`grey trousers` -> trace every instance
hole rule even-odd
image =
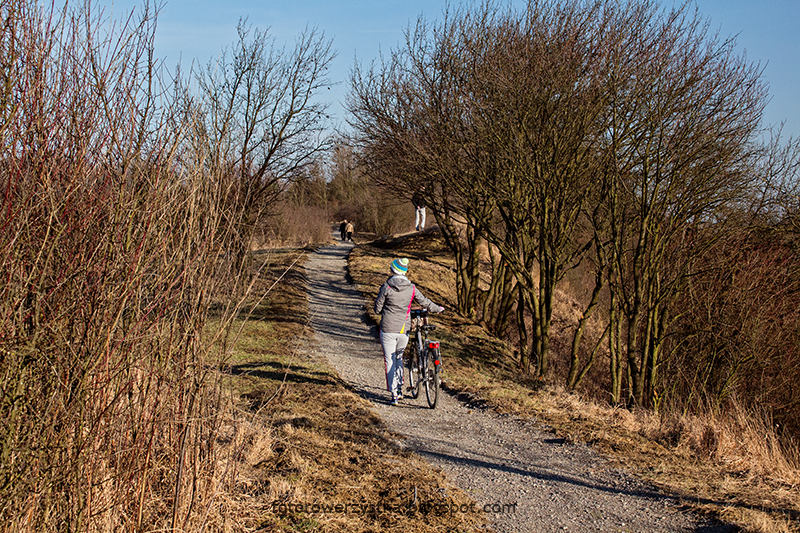
[[[380,340],[384,356],[387,390],[395,397],[398,392],[402,390],[403,380],[403,353],[408,343],[408,335],[404,333],[387,333],[380,331]]]

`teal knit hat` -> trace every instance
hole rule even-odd
[[[409,260],[406,258],[399,258],[401,259],[396,259],[392,262],[391,266],[391,270],[394,274],[405,275],[408,270]]]

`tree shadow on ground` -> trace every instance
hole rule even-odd
[[[262,380],[269,380],[282,382],[323,385],[331,385],[337,383],[330,375],[323,372],[311,371],[301,366],[290,365],[288,367],[277,362],[252,362],[244,364],[234,365],[227,368],[226,372],[231,375],[238,376],[248,376]]]

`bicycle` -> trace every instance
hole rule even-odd
[[[425,387],[427,403],[431,409],[436,407],[438,400],[440,385],[441,360],[440,341],[428,339],[428,332],[435,329],[436,325],[427,323],[428,311],[424,309],[415,309],[410,311],[412,322],[412,335],[409,345],[412,353],[406,358],[407,373],[409,378],[409,390],[414,399],[418,398],[421,384]]]

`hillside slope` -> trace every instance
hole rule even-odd
[[[746,417],[739,422],[742,427],[719,427],[719,421],[678,416],[660,417],[645,411],[634,412],[588,402],[576,395],[565,393],[557,387],[531,381],[517,371],[513,354],[503,343],[491,338],[479,327],[450,314],[436,319],[447,327],[440,334],[452,354],[447,369],[447,386],[456,393],[497,411],[540,420],[568,442],[584,443],[601,452],[613,463],[671,493],[679,495],[688,504],[721,520],[735,524],[747,531],[771,532],[800,530],[800,488],[796,469],[786,465],[776,465],[772,471],[746,454],[765,448],[766,443],[745,446],[741,443],[725,444],[728,439],[745,439],[751,432]],[[384,239],[357,246],[348,258],[349,275],[369,303],[374,297],[392,257],[404,256],[411,258],[413,271],[411,278],[433,299],[454,308],[452,260],[439,235],[431,231]],[[566,316],[553,321],[568,325]],[[713,456],[708,453],[710,442],[716,451]]]

